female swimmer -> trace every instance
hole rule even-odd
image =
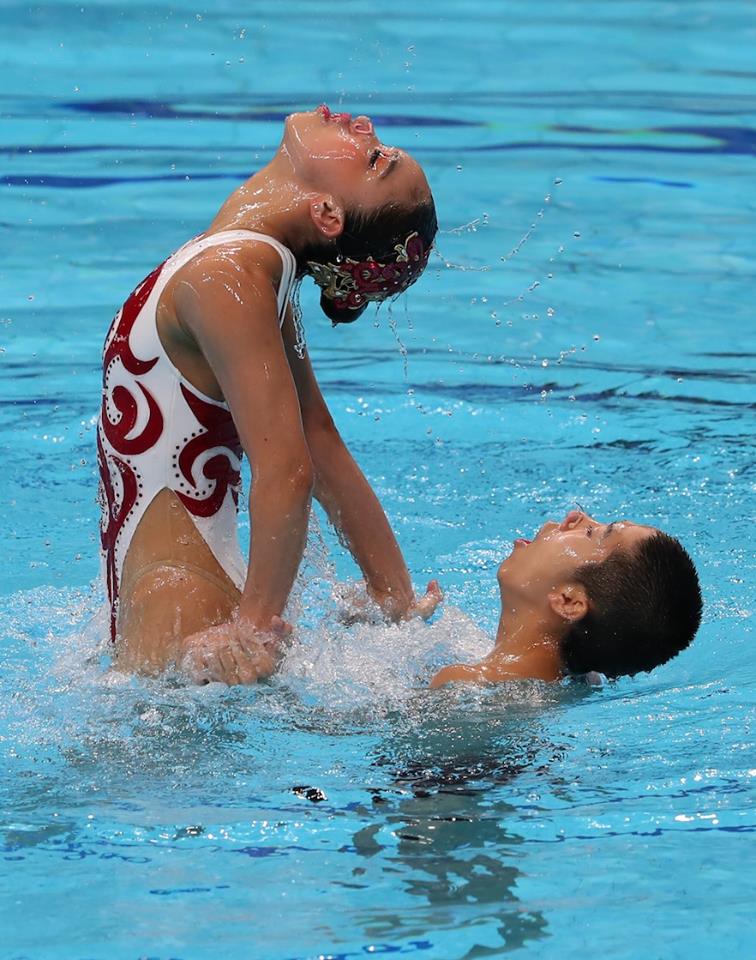
[[[280,620],[303,553],[312,493],[322,504],[362,570],[370,596],[392,619],[431,615],[441,597],[435,582],[416,600],[402,554],[378,500],[335,428],[297,333],[289,299],[293,283],[308,273],[321,288],[321,307],[334,323],[354,321],[369,303],[401,293],[423,273],[437,228],[433,199],[421,167],[406,152],[381,144],[368,117],[332,113],[325,107],[287,117],[282,142],[272,161],[229,196],[206,231],[180,248],[137,287],[116,315],[105,342],[102,408],[97,430],[102,512],[101,536],[116,662],[120,668],[152,673],[176,664],[198,680],[249,683],[272,672],[287,625]],[[237,539],[236,514],[243,452],[251,465],[249,565],[244,564]]]

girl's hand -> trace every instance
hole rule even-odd
[[[291,634],[292,626],[274,615],[266,632],[254,627],[249,621],[238,619],[209,628],[186,638],[183,643],[183,656],[178,667],[196,683],[221,682],[229,685],[252,684],[270,675],[279,663],[283,650],[284,642]]]
[[[417,601],[410,608],[403,618],[405,620],[420,617],[424,620],[430,619],[443,599],[443,593],[439,583],[434,579],[429,582],[427,586],[425,595]]]
[[[341,622],[349,626],[355,623],[375,621],[379,622],[387,618],[395,622],[403,622],[419,617],[425,620],[429,620],[443,599],[443,593],[437,580],[433,579],[428,584],[425,595],[419,599],[413,598],[408,604],[405,600],[402,608],[393,596],[380,595],[373,591],[362,583],[340,591],[339,598],[343,605],[338,615]]]

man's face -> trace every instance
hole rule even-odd
[[[532,541],[522,538],[515,539],[513,551],[499,566],[498,579],[503,596],[509,604],[517,598],[526,599],[531,605],[540,606],[548,601],[549,595],[563,585],[571,582],[577,569],[587,563],[600,563],[620,548],[630,551],[642,541],[657,532],[653,527],[636,524],[626,520],[603,523],[578,510],[569,512],[561,522],[547,521],[540,529]]]

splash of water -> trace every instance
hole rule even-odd
[[[301,279],[294,284],[290,294],[290,301],[296,334],[295,349],[296,354],[300,359],[304,359],[306,348],[306,341],[300,297],[301,291]]]

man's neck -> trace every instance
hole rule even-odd
[[[551,682],[561,677],[562,669],[558,639],[551,631],[549,625],[539,611],[526,607],[512,607],[503,602],[494,651],[486,658],[490,668],[504,676],[539,679]]]

